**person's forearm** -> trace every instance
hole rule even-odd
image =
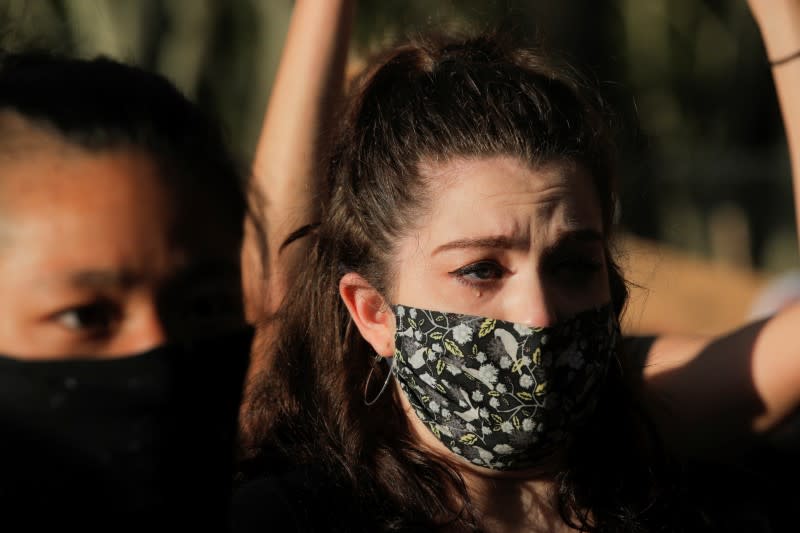
[[[298,0],[295,6],[280,64],[272,90],[256,154],[254,168],[258,180],[267,187],[269,199],[289,200],[296,205],[317,207],[309,192],[316,190],[319,173],[319,150],[324,146],[335,103],[341,94],[354,2],[350,0]]]
[[[676,451],[692,454],[724,450],[735,455],[747,448],[745,443],[778,427],[781,422],[800,408],[800,353],[795,337],[800,317],[800,304],[794,304],[783,309],[770,319],[745,326],[730,334],[715,339],[698,337],[665,336],[657,339],[649,349],[643,365],[644,390],[651,413],[665,438]]]
[[[319,215],[319,194],[324,171],[321,167],[338,101],[341,97],[355,0],[298,0],[295,5],[256,151],[253,169],[255,188],[265,199],[263,214],[268,254],[267,260],[268,298],[274,307],[280,300],[296,265],[306,252],[301,241],[281,252],[280,247],[288,235],[299,227],[316,221]]]
[[[800,50],[800,0],[750,0],[752,10],[761,32],[769,60],[773,62],[789,57]],[[799,227],[800,225],[800,56],[771,67],[785,128],[791,162],[794,184],[795,211]]]
[[[795,338],[800,324],[800,304],[793,304],[782,309],[770,319],[747,325],[723,337],[687,337],[668,335],[660,337],[647,348],[647,357],[642,366],[643,387],[650,411],[665,439],[675,450],[690,454],[713,452],[736,454],[745,450],[748,442],[763,441],[763,436],[773,430],[800,408],[800,352]],[[800,50],[800,0],[747,0],[759,26],[770,62],[783,118],[792,166],[796,212],[800,222],[800,57],[788,59]]]

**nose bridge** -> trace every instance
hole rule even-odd
[[[548,289],[536,265],[532,265],[528,272],[524,276],[524,283],[516,298],[518,309],[514,310],[515,315],[520,317],[522,323],[532,326],[541,327],[551,326],[557,322],[557,313],[554,295]]]

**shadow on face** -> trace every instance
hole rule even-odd
[[[20,125],[23,137],[0,155],[0,293],[4,310],[0,328],[0,353],[23,359],[94,358],[115,357],[142,352],[169,341],[197,338],[244,326],[239,258],[240,235],[216,224],[213,196],[210,192],[171,189],[164,185],[162,170],[150,156],[137,149],[119,148],[93,152],[74,146],[47,131]]]

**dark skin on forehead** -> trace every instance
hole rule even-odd
[[[192,195],[192,210],[181,209],[163,183],[158,166],[146,154],[126,148],[90,153],[32,125],[24,136],[24,123],[0,113],[0,130],[15,130],[17,137],[0,149],[0,291],[5,314],[0,324],[0,353],[25,358],[57,358],[77,355],[92,357],[119,356],[143,351],[175,338],[212,333],[216,329],[243,325],[238,241],[235,237],[226,238],[214,224],[213,205],[208,195]]]

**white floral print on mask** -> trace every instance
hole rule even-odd
[[[419,309],[396,304],[393,308],[397,324],[394,372],[415,413],[450,450],[477,465],[498,470],[512,470],[532,467],[560,446],[593,413],[600,388],[616,350],[619,326],[611,305],[585,311],[568,320],[550,327],[538,328],[489,318]]]

